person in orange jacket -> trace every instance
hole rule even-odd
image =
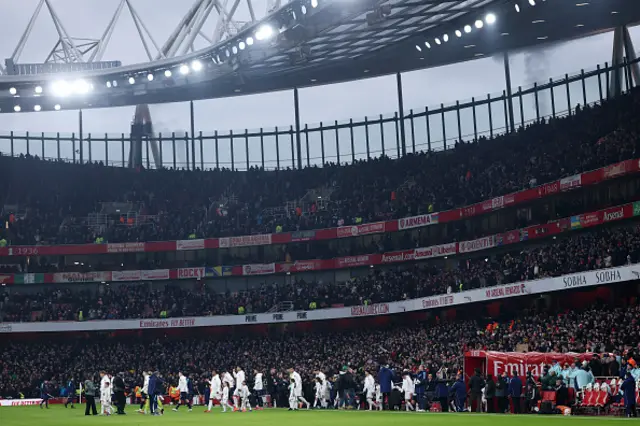
[[[179,401],[180,397],[180,392],[178,388],[174,386],[171,386],[169,389],[169,395],[172,403],[176,403]]]

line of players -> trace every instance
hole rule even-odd
[[[263,374],[256,370],[254,376],[253,395],[247,385],[245,372],[237,366],[232,372],[224,371],[221,378],[217,371],[212,371],[212,378],[206,381],[210,387],[210,396],[206,412],[210,413],[216,404],[222,407],[222,412],[262,410],[264,391]],[[304,408],[329,408],[330,404],[335,408],[343,408],[349,404],[349,396],[342,394],[332,400],[331,395],[334,384],[320,371],[315,371],[315,398],[313,404],[303,396],[303,384],[301,376],[294,368],[289,368],[289,411]],[[166,394],[166,383],[160,372],[143,372],[144,379],[142,388],[136,388],[135,394],[139,394],[139,413],[143,414],[164,415],[163,399]],[[118,414],[124,414],[124,397],[114,401],[114,377],[103,371],[100,374],[100,402],[102,415],[113,415],[114,402]],[[362,394],[366,401],[369,410],[383,410],[383,393],[370,372],[365,372]],[[179,372],[179,379],[177,389],[179,396],[178,403],[172,410],[178,412],[181,406],[186,405],[188,410],[192,412],[192,400],[194,389],[191,379],[184,372]],[[420,378],[414,379],[409,372],[405,370],[401,385],[393,387],[404,394],[406,410],[424,411],[413,404],[416,386]],[[48,407],[49,392],[43,387],[43,403]],[[72,408],[74,398],[70,396],[65,406],[71,402]],[[255,407],[251,405],[252,395]]]

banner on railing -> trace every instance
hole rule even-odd
[[[257,264],[245,265],[242,267],[242,271],[243,275],[249,276],[254,275],[261,275],[274,274],[276,271],[275,267],[275,263],[270,263],[268,264]]]
[[[200,250],[205,248],[205,239],[190,239],[188,240],[180,240],[176,241],[176,250],[180,251],[189,250]]]
[[[432,225],[438,223],[439,218],[438,213],[433,213],[431,214],[427,214],[421,215],[398,219],[398,229],[401,230],[410,229]]]
[[[476,289],[451,294],[386,303],[305,311],[272,313],[184,318],[117,320],[108,320],[75,322],[0,323],[0,333],[57,332],[79,331],[124,330],[224,326],[249,324],[265,324],[285,322],[313,321],[394,314],[468,304],[522,296],[540,294],[638,280],[640,276],[640,263],[620,267],[570,274],[562,276]]]
[[[459,252],[462,253],[472,252],[476,251],[483,250],[495,247],[496,243],[496,235],[484,237],[475,240],[460,242],[459,245]]]
[[[112,272],[102,272],[96,271],[94,272],[69,272],[53,273],[53,282],[58,283],[71,283],[94,282],[106,282],[112,280]]]
[[[266,245],[272,245],[272,234],[263,234],[261,235],[255,235],[232,237],[219,238],[218,240],[220,248],[243,247],[249,246]]]

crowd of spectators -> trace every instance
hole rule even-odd
[[[158,318],[162,315],[169,317],[200,316],[266,312],[281,302],[292,302],[295,309],[306,310],[313,306],[318,309],[336,306],[348,306],[404,300],[535,279],[640,262],[640,234],[638,225],[623,227],[597,229],[554,240],[552,244],[517,249],[487,257],[479,257],[458,261],[457,268],[447,268],[432,262],[395,268],[371,269],[367,275],[353,278],[346,282],[330,282],[298,280],[289,285],[268,284],[268,277],[262,286],[238,292],[217,292],[215,281],[199,287],[197,291],[180,285],[169,284],[163,289],[150,291],[147,283],[114,288],[104,285],[97,293],[95,287],[74,289],[45,288],[39,293],[21,293],[18,286],[0,293],[0,320],[7,322],[58,321],[78,320],[81,311],[83,320],[102,319]]]
[[[298,170],[267,171],[254,169],[247,172],[230,171],[136,170],[107,167],[95,164],[71,164],[42,161],[36,158],[16,158],[0,157],[1,198],[7,205],[18,206],[12,217],[8,228],[0,231],[9,244],[66,243],[91,243],[99,239],[110,242],[184,239],[190,236],[211,237],[312,229],[402,217],[461,206],[637,156],[640,96],[633,94],[595,106],[583,107],[570,116],[536,123],[514,133],[467,143],[460,142],[448,152],[412,154],[397,160],[379,158],[348,165],[329,165]],[[103,228],[90,227],[86,219],[91,212],[100,212],[100,202],[128,201],[138,217],[131,226],[116,220]],[[305,194],[320,188],[328,207],[324,209],[312,201],[303,204]],[[272,210],[289,206],[283,214],[271,214]]]
[[[617,376],[621,368],[626,368],[625,361],[639,354],[640,330],[637,320],[640,310],[636,304],[628,307],[595,306],[579,312],[544,313],[527,312],[501,320],[483,319],[447,322],[439,319],[426,323],[349,331],[314,332],[298,335],[214,338],[204,334],[199,338],[179,339],[172,338],[154,339],[96,336],[80,340],[22,342],[8,339],[0,341],[0,397],[36,396],[38,386],[44,379],[59,384],[93,371],[124,372],[129,382],[141,384],[141,371],[157,370],[174,382],[179,371],[188,372],[197,383],[214,369],[221,372],[240,366],[251,376],[255,369],[268,375],[294,366],[309,383],[315,370],[323,371],[329,376],[348,366],[355,371],[360,382],[365,369],[376,373],[381,365],[388,364],[397,372],[423,365],[432,373],[449,371],[452,376],[463,367],[463,355],[466,350],[480,349],[503,351],[513,351],[525,344],[529,351],[552,352],[605,352],[612,355],[590,364],[594,375]]]

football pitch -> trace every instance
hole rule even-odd
[[[164,416],[148,416],[137,414],[132,406],[126,416],[84,416],[84,407],[78,406],[74,411],[57,405],[48,410],[36,406],[22,407],[0,407],[0,426],[21,426],[25,425],[54,426],[116,425],[121,426],[156,425],[187,426],[219,423],[231,420],[235,426],[280,426],[292,424],[302,424],[306,426],[385,426],[396,424],[404,426],[465,426],[469,425],[488,426],[513,426],[515,421],[520,426],[536,426],[543,422],[549,425],[594,425],[611,424],[627,420],[622,418],[598,417],[522,415],[521,416],[461,413],[416,413],[394,412],[342,411],[313,411],[301,410],[297,412],[289,412],[283,409],[272,409],[258,412],[236,413],[222,413],[216,410],[211,413],[204,413],[202,407],[196,407],[193,412],[181,411],[176,413],[169,410]]]

